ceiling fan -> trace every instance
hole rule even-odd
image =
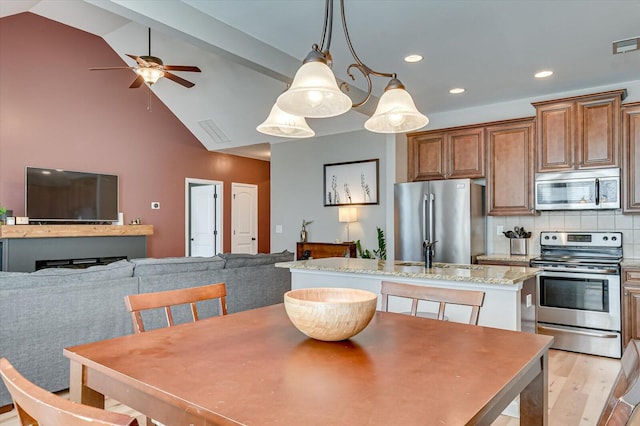
[[[202,72],[197,66],[171,65],[164,65],[163,61],[159,58],[151,55],[151,29],[149,28],[148,34],[149,54],[146,56],[138,56],[129,54],[125,54],[137,62],[137,67],[113,67],[91,68],[90,70],[132,69],[138,74],[136,78],[128,88],[138,88],[145,82],[149,85],[156,83],[160,78],[165,77],[185,87],[192,88],[195,84],[180,77],[168,71]]]

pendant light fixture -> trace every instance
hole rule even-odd
[[[354,81],[353,68],[357,69],[367,81],[367,93],[362,101],[354,104],[344,92],[349,90],[348,84],[343,82],[339,87],[331,70],[332,62],[330,50],[333,22],[333,0],[325,0],[325,13],[321,45],[314,44],[311,51],[304,60],[288,90],[279,96],[275,105],[285,113],[301,117],[325,118],[343,114],[353,107],[363,106],[372,96],[372,76],[391,78],[373,116],[365,122],[365,128],[371,131],[381,133],[402,133],[416,130],[428,124],[428,118],[417,110],[410,94],[406,91],[404,86],[397,78],[395,73],[383,73],[375,71],[363,63],[357,55],[352,45],[347,27],[344,8],[344,0],[340,0],[340,11],[345,38],[350,52],[355,62],[347,67],[347,73]]]
[[[289,114],[283,111],[276,105],[274,105],[267,119],[261,124],[257,128],[258,131],[264,134],[275,136],[293,138],[306,138],[314,136],[315,132],[308,126],[304,117]]]

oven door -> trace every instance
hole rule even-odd
[[[620,276],[608,274],[562,272],[555,271],[543,271],[538,277],[538,322],[603,330],[621,331],[620,296]]]

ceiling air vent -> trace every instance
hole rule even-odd
[[[638,37],[622,40],[612,42],[613,50],[613,54],[627,53],[633,51],[640,49],[640,36]]]
[[[205,119],[207,120],[198,121],[198,123],[206,132],[210,136],[214,142],[222,144],[223,143],[227,143],[231,141],[226,134],[216,125],[214,121],[210,119]]]

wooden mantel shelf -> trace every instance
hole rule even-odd
[[[153,235],[153,225],[53,225],[12,225],[10,226],[0,226],[0,238],[49,238],[72,237],[89,237],[112,236],[132,236]]]

